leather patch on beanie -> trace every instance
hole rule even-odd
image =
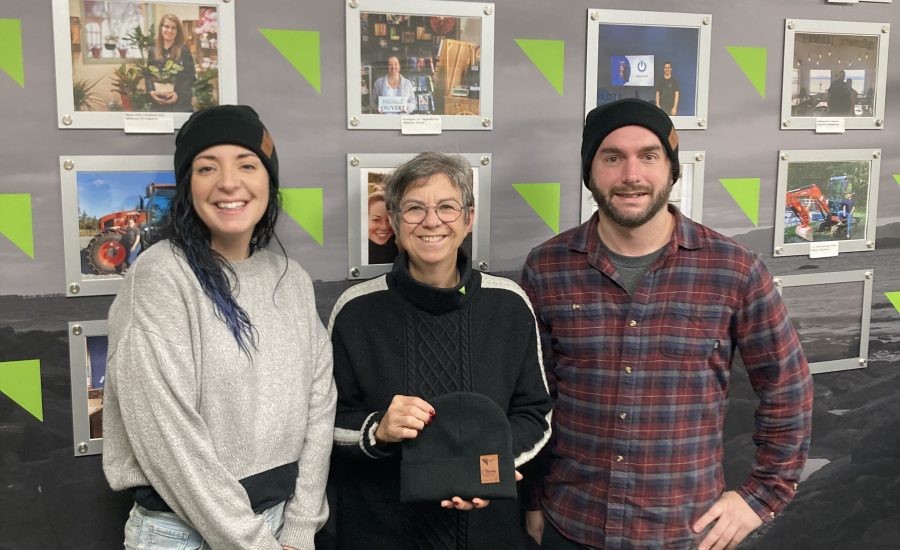
[[[274,147],[274,143],[269,133],[266,129],[263,129],[263,133],[262,140],[260,147],[261,151],[269,158],[271,158],[273,153]]]
[[[481,483],[483,484],[500,483],[499,470],[499,458],[497,454],[492,454],[488,455],[480,455],[480,463]]]
[[[676,150],[679,144],[679,139],[674,127],[673,125],[668,137],[668,142],[671,150]]]

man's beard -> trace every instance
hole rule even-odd
[[[627,215],[615,209],[607,199],[597,189],[597,187],[592,180],[591,191],[601,213],[618,225],[628,228],[636,228],[645,224],[668,204],[672,186],[668,184],[662,192],[655,196],[650,204],[644,211],[634,214]],[[629,186],[616,186],[610,191],[610,195],[620,192],[627,193],[644,192],[652,196],[653,192],[652,187],[643,185]]]

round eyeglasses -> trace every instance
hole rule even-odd
[[[428,209],[434,209],[437,216],[443,223],[451,223],[457,220],[462,215],[463,207],[455,200],[446,200],[430,207],[420,203],[410,203],[402,207],[401,212],[401,218],[406,222],[412,224],[419,224],[426,220]]]

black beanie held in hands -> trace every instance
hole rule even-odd
[[[592,162],[600,145],[607,135],[622,127],[635,125],[643,127],[653,132],[660,140],[670,161],[673,184],[680,176],[680,164],[678,152],[679,140],[673,124],[669,116],[661,109],[649,102],[633,98],[626,98],[596,107],[587,115],[583,131],[583,138],[581,150],[583,183],[590,190],[590,174]]]
[[[458,496],[466,500],[474,498],[495,499],[516,499],[517,494],[511,432],[506,413],[491,399],[481,394],[465,392],[455,392],[428,399],[436,413],[432,422],[421,431],[416,438],[402,441],[400,502],[438,502]]]
[[[222,105],[209,108],[193,113],[180,130],[176,138],[176,148],[174,158],[176,181],[182,181],[190,169],[195,156],[209,147],[222,144],[230,144],[242,146],[254,152],[261,160],[274,184],[278,188],[278,160],[273,140],[254,109],[245,105]]]

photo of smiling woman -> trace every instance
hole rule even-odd
[[[377,191],[368,196],[368,264],[376,264],[393,263],[398,254],[398,248],[395,241],[395,236],[389,220],[384,193]]]
[[[295,261],[267,249],[278,218],[278,158],[272,138],[254,110],[247,106],[217,106],[193,114],[177,135],[174,161],[177,186],[171,209],[167,238],[142,253],[127,273],[109,314],[109,351],[105,392],[103,469],[113,490],[129,490],[135,502],[125,525],[125,548],[147,550],[170,548],[174,538],[182,548],[286,550],[313,548],[314,533],[324,524],[328,511],[324,497],[332,435],[335,398],[330,341],[316,311],[311,278]]]
[[[159,20],[155,45],[149,48],[148,59],[149,64],[145,84],[152,101],[151,106],[152,111],[179,112],[192,112],[192,89],[196,76],[194,60],[188,48],[182,22],[175,14],[165,14]]]
[[[350,288],[338,299],[331,316],[330,329],[334,351],[334,372],[338,395],[331,482],[334,489],[337,543],[340,550],[373,550],[465,548],[469,550],[519,549],[525,543],[516,500],[488,500],[449,494],[439,501],[409,504],[400,502],[400,451],[402,443],[428,428],[436,414],[428,400],[450,392],[461,391],[485,394],[506,413],[511,429],[516,468],[532,459],[549,439],[550,400],[538,352],[536,322],[526,295],[513,281],[475,271],[463,243],[472,230],[476,213],[471,166],[458,156],[424,152],[398,167],[387,177],[384,194],[387,210],[400,252],[389,273]]]

